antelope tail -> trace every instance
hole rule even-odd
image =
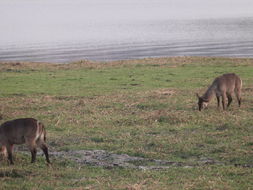
[[[39,120],[37,123],[38,129],[38,134],[37,132],[39,139],[40,139],[46,142],[46,131],[44,126]]]

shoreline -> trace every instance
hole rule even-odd
[[[77,45],[66,44],[62,46],[55,46],[39,47],[39,43],[37,47],[7,47],[3,50],[0,51],[0,62],[5,61],[40,62],[48,62],[65,63],[76,62],[80,60],[84,60],[101,61],[105,62],[112,61],[127,60],[149,58],[171,57],[186,56],[188,57],[193,56],[197,56],[201,57],[205,56],[210,57],[252,58],[253,58],[253,54],[252,41],[241,40],[229,41],[222,40],[208,41],[191,41],[183,40],[185,41],[172,42],[164,42],[140,43],[117,44],[105,45],[95,45],[91,47],[84,44],[75,44]]]

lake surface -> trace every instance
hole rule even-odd
[[[202,10],[204,5],[197,0],[193,1],[200,3],[195,6],[189,4],[191,12],[188,8],[181,7],[187,2],[183,0],[175,1],[149,0],[131,1],[115,0],[109,0],[104,3],[100,0],[78,0],[74,1],[60,0],[62,1],[39,0],[35,2],[30,0],[16,0],[11,1],[3,0],[0,4],[0,61],[26,61],[67,63],[84,59],[102,61],[143,58],[148,57],[181,56],[214,56],[237,57],[253,57],[253,4],[246,4],[243,10],[233,6],[227,11],[221,8],[216,9],[217,4],[209,4],[209,11]]]

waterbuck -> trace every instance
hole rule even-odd
[[[22,144],[26,143],[28,146],[32,156],[31,163],[35,162],[36,158],[37,149],[35,148],[38,146],[41,148],[45,155],[47,163],[50,163],[47,146],[45,142],[46,140],[46,132],[43,124],[39,121],[33,118],[20,118],[22,119],[17,119],[9,121],[6,122],[1,125],[0,126],[0,151],[2,148],[2,152],[7,156],[10,163],[10,164],[14,164],[12,155],[13,151],[13,145],[16,144]]]
[[[216,95],[218,106],[219,109],[220,105],[220,97],[222,97],[222,102],[223,110],[227,109],[226,108],[226,98],[228,101],[227,106],[228,108],[232,101],[232,94],[236,93],[235,94],[238,102],[239,108],[241,104],[241,95],[242,81],[239,76],[233,73],[229,73],[223,75],[216,78],[215,79],[212,84],[207,90],[202,97],[197,94],[198,100],[198,105],[199,111],[206,107],[215,94]]]

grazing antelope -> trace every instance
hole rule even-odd
[[[222,97],[222,102],[223,110],[227,109],[226,108],[226,99],[228,99],[227,108],[231,104],[232,100],[232,94],[235,93],[238,102],[239,108],[241,104],[241,96],[242,80],[236,74],[232,73],[228,73],[223,75],[216,78],[215,79],[212,84],[207,90],[203,96],[198,96],[200,95],[196,94],[198,98],[198,105],[199,111],[206,107],[215,94],[216,96],[218,105],[218,109],[220,105],[220,97]]]
[[[43,124],[37,120],[33,118],[22,118],[20,119],[19,119],[8,121],[0,125],[0,149],[1,147],[3,153],[8,156],[8,161],[9,159],[10,164],[14,164],[12,155],[13,151],[13,145],[16,144],[22,144],[26,143],[28,146],[32,156],[31,163],[35,162],[36,158],[37,149],[35,148],[38,146],[41,148],[45,155],[47,163],[50,163],[47,146],[45,142],[46,140],[46,132]]]

